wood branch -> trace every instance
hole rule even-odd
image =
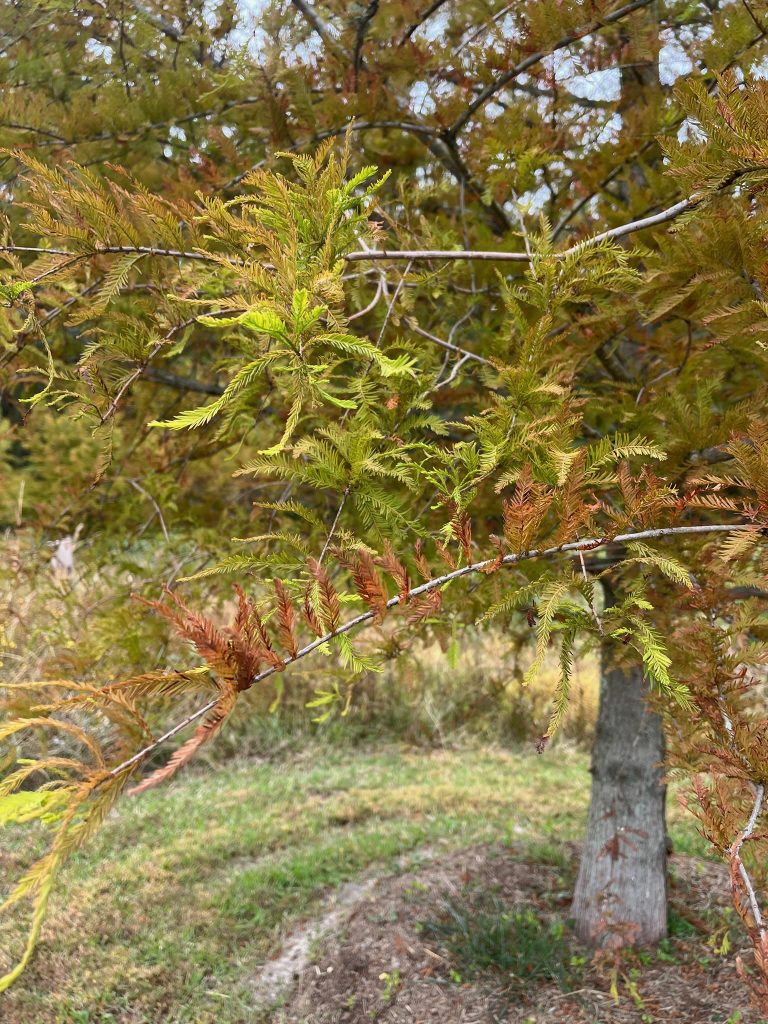
[[[737,868],[746,890],[751,912],[762,943],[766,942],[766,931],[755,890],[741,857],[741,850],[745,842],[752,836],[759,816],[762,810],[765,788],[764,783],[754,784],[755,799],[752,810],[745,828],[737,836],[728,852],[729,859]]]
[[[729,452],[722,448],[718,447],[709,447],[711,448],[701,449],[690,452],[686,458],[686,461],[694,465],[704,464],[709,465],[731,460],[733,457]]]
[[[135,254],[182,259],[195,261],[216,262],[211,255],[202,251],[188,251],[147,246],[98,245],[91,250],[78,253],[62,249],[31,246],[23,246],[7,244],[0,246],[0,252],[25,252],[49,255],[57,255],[85,259],[101,255],[118,254]],[[242,262],[238,261],[237,265],[243,266]]]
[[[104,424],[109,421],[116,411],[122,399],[134,382],[146,372],[152,360],[175,335],[196,321],[196,316],[172,326],[162,338],[155,344],[142,361],[121,385],[105,413],[101,415],[101,423]]]
[[[344,257],[347,262],[394,260],[430,260],[434,259],[455,261],[464,260],[504,262],[516,262],[529,263],[529,258],[526,253],[518,252],[474,250],[369,250],[353,251]]]
[[[362,53],[369,27],[378,12],[379,4],[379,0],[370,0],[364,12],[357,20],[357,29],[353,55],[354,87],[355,91],[358,92],[359,80],[359,73],[363,65]]]
[[[615,349],[611,347],[611,342],[617,339],[615,335],[598,346],[595,352],[596,356],[613,379],[619,381],[626,383],[634,383],[635,379],[629,371]]]
[[[315,8],[304,0],[291,0],[292,5],[302,14],[307,22],[333,54],[346,60],[347,56],[334,38],[328,25],[318,13]]]
[[[435,0],[415,22],[410,25],[405,32],[398,43],[398,47],[403,46],[411,37],[428,19],[434,13],[448,1],[446,0]]]
[[[737,599],[749,599],[768,600],[768,591],[754,586],[735,586],[726,588],[728,595]]]
[[[132,0],[132,5],[136,11],[163,34],[168,38],[177,43],[183,42],[184,37],[184,33],[179,30],[160,14],[154,11],[146,5],[138,0]]]
[[[531,258],[526,252],[517,252],[486,250],[365,250],[349,253],[344,257],[348,263],[366,260],[425,260],[429,259],[489,261],[529,263]],[[566,249],[552,254],[562,260],[603,242],[621,238],[638,231],[645,230],[671,221],[703,204],[711,196],[695,194],[676,203],[659,212],[613,228],[587,238]],[[723,192],[739,179],[749,173],[750,169],[740,169],[732,173],[715,191],[715,195]]]
[[[632,0],[634,1],[607,15],[593,21],[577,31],[566,35],[550,46],[529,55],[517,64],[505,72],[483,89],[449,129],[447,134],[454,138],[467,125],[479,108],[500,91],[508,83],[547,57],[605,26],[621,21],[630,14],[649,5],[654,0]]]
[[[562,553],[597,550],[608,545],[686,535],[705,535],[755,529],[753,524],[704,524],[698,525],[659,528],[627,533],[615,536],[580,540],[544,549],[533,549],[517,554],[508,554],[500,561],[503,566],[513,565],[521,562],[552,557]],[[105,776],[105,780],[131,770],[177,734],[210,712],[217,705],[218,697],[188,716],[161,736],[115,767]],[[430,580],[410,590],[408,597],[409,601],[439,589],[456,579],[484,572],[497,563],[497,558],[493,557],[472,563]],[[295,656],[285,658],[284,669],[300,660],[331,641],[334,637],[348,632],[373,620],[376,612],[366,611],[345,622],[332,632],[327,632],[298,650]],[[278,670],[271,666],[252,678],[251,687],[275,674]],[[401,595],[396,595],[388,600],[386,608],[390,609],[402,603]]]
[[[221,396],[225,390],[225,385],[212,382],[203,382],[190,377],[180,376],[166,370],[149,366],[143,372],[143,378],[179,390],[194,392],[215,396]]]
[[[587,250],[591,247],[669,222],[686,213],[694,210],[708,200],[712,194],[719,194],[751,172],[751,168],[740,168],[728,176],[713,193],[692,195],[657,213],[615,227],[587,238],[566,249],[553,254],[556,258],[563,259]],[[528,253],[497,250],[425,250],[382,250],[365,249],[351,252],[341,257],[347,262],[375,261],[460,260],[528,263],[532,259]],[[134,254],[196,261],[221,263],[221,259],[201,250],[189,251],[148,246],[112,245],[99,245],[89,252],[78,253],[63,249],[7,244],[0,246],[0,252],[29,252],[83,259],[106,254]],[[233,267],[246,266],[246,260],[230,260]],[[440,140],[430,140],[429,145]]]
[[[423,337],[440,346],[459,355],[464,359],[468,359],[476,361],[489,366],[493,365],[489,360],[484,357],[463,348],[445,339],[443,339],[425,330],[408,318],[408,323],[412,330]]]

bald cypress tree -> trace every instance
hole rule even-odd
[[[575,903],[580,932],[601,944],[656,940],[665,930],[661,719],[645,711],[644,694],[673,725],[672,763],[695,776],[704,828],[731,865],[735,900],[762,969],[768,951],[750,850],[758,848],[767,750],[751,694],[765,656],[763,619],[766,508],[765,331],[766,32],[749,4],[532,2],[481,10],[474,4],[267,4],[255,24],[235,5],[111,4],[86,14],[57,3],[4,8],[0,137],[4,145],[3,520],[18,519],[20,481],[32,480],[25,520],[43,531],[82,528],[109,551],[152,523],[171,543],[205,555],[195,597],[144,595],[202,659],[193,673],[151,662],[137,675],[104,684],[95,668],[50,686],[44,717],[7,717],[3,738],[53,729],[83,749],[63,784],[32,806],[21,787],[50,765],[46,754],[11,767],[1,790],[10,814],[44,815],[57,829],[50,851],[10,896],[34,902],[31,951],[55,872],[125,789],[141,790],[173,775],[220,731],[244,691],[290,673],[292,663],[330,644],[335,665],[316,702],[329,715],[354,698],[355,679],[416,634],[501,616],[532,632],[533,674],[554,644],[562,664],[545,745],[567,712],[571,663],[584,649],[600,649],[604,666],[591,830]],[[161,737],[143,735],[143,707],[172,694],[189,706]],[[235,619],[224,628],[209,614],[231,576],[239,587]],[[54,430],[83,452],[63,477],[56,464]],[[80,721],[87,714],[108,716],[116,731],[106,748]],[[40,685],[12,689],[12,703],[40,704]],[[381,648],[357,634],[370,621],[385,628]],[[178,737],[180,744],[158,768],[159,751]]]

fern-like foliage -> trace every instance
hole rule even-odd
[[[310,705],[318,719],[350,711],[357,681],[416,635],[497,617],[533,643],[529,680],[555,648],[561,667],[542,744],[554,736],[568,711],[573,664],[581,650],[600,647],[642,664],[655,701],[673,718],[686,771],[711,775],[696,790],[706,831],[730,864],[737,907],[767,977],[768,956],[740,851],[759,841],[754,799],[766,779],[765,727],[745,698],[749,673],[766,664],[764,539],[768,520],[768,433],[765,425],[767,86],[710,68],[752,66],[755,26],[749,5],[720,5],[703,33],[676,7],[665,31],[683,37],[697,69],[672,100],[659,83],[642,99],[652,26],[632,32],[651,9],[543,1],[485,15],[460,2],[442,7],[440,33],[422,29],[432,15],[398,3],[362,23],[336,8],[267,4],[264,25],[275,46],[258,65],[241,42],[238,5],[219,4],[193,32],[182,5],[134,5],[67,20],[62,41],[46,41],[50,77],[24,49],[43,32],[14,4],[1,14],[10,99],[0,97],[8,218],[0,225],[1,521],[12,528],[26,519],[125,560],[153,614],[194,654],[192,668],[171,647],[166,668],[99,680],[99,657],[84,669],[71,654],[72,680],[9,685],[0,740],[11,749],[0,790],[0,820],[50,828],[50,848],[10,892],[5,907],[31,901],[31,930],[22,961],[0,983],[8,986],[32,956],[55,875],[126,789],[136,794],[174,776],[220,733],[257,684],[284,686],[295,663],[319,650],[331,654]],[[621,43],[621,104],[579,96],[553,67],[566,47],[576,68],[604,67],[616,22]],[[238,578],[228,623],[216,614],[218,576]],[[66,569],[56,602],[72,601],[77,574]],[[61,0],[43,0],[39,24],[62,12]],[[112,636],[130,617],[117,599]],[[158,590],[183,573],[190,590]],[[90,34],[113,60],[108,74]],[[396,173],[378,175],[371,153]]]

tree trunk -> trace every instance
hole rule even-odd
[[[605,648],[602,657],[599,713],[592,759],[592,788],[586,839],[572,906],[578,936],[589,943],[604,948],[658,943],[667,933],[667,907],[665,795],[662,766],[665,745],[662,720],[646,703],[647,686],[640,666],[627,669],[610,666]]]
[[[667,935],[667,838],[665,816],[666,789],[663,783],[664,734],[662,720],[646,703],[647,686],[641,668],[621,669],[610,664],[611,649],[604,646],[602,654],[599,716],[592,758],[592,789],[586,839],[572,906],[578,936],[592,944],[605,948],[656,943]],[[628,54],[621,68],[621,116],[631,119],[646,108],[645,91],[659,88],[658,52],[661,42],[656,31],[656,12],[651,8],[639,13],[631,29],[622,25],[620,34]],[[652,166],[660,162],[660,150],[656,147],[630,166],[630,178],[644,182],[643,162]],[[618,346],[620,363],[616,377],[633,376],[633,347]],[[629,181],[619,188],[629,200]],[[612,603],[614,596],[607,589],[605,602]],[[640,41],[636,53],[632,48],[633,37]],[[653,52],[644,51],[653,39]]]

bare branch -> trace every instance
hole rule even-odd
[[[482,250],[365,250],[349,253],[344,257],[348,263],[366,260],[425,260],[429,259],[494,261],[501,262],[529,262],[531,257],[525,252]],[[600,243],[624,237],[630,234],[669,222],[695,209],[711,197],[707,194],[690,196],[655,214],[613,228],[587,238],[566,249],[553,254],[558,258],[567,258]],[[748,173],[750,169],[739,169],[722,182],[716,191],[722,192]]]
[[[407,323],[416,333],[438,345],[467,359],[474,360],[488,366],[492,366],[491,362],[482,356],[464,349],[450,341],[441,338],[423,329],[410,318]]]
[[[529,262],[529,258],[526,253],[499,251],[460,250],[375,250],[369,249],[350,253],[345,256],[346,262],[355,262],[365,260],[427,260],[431,259],[454,260],[471,260],[505,262]]]
[[[450,374],[447,378],[440,380],[434,384],[432,390],[436,391],[452,383],[456,378],[461,368],[470,357],[469,353],[462,356],[455,364]]]
[[[740,855],[744,843],[751,837],[762,809],[765,790],[764,783],[755,786],[755,797],[753,807],[746,826],[736,838],[729,851],[729,857],[736,866],[746,890],[750,907],[761,941],[765,942],[766,933],[764,924],[754,887]]]
[[[144,359],[125,380],[120,387],[105,413],[101,417],[101,424],[106,423],[115,413],[122,398],[135,381],[145,372],[152,360],[171,339],[178,332],[196,322],[197,317],[192,317],[170,328],[168,332],[157,342],[147,354]]]
[[[128,484],[148,499],[152,505],[159,520],[166,543],[170,543],[170,539],[167,528],[160,506],[154,496],[147,491],[136,479],[128,478],[127,480]]]
[[[91,251],[86,251],[78,253],[60,249],[6,244],[0,246],[0,252],[33,252],[48,255],[58,255],[84,259],[107,254],[141,254],[145,255],[208,262],[220,262],[204,251],[188,251],[145,246],[98,245]],[[242,266],[242,261],[236,261],[233,265]]]
[[[411,37],[426,21],[434,13],[448,1],[446,0],[435,0],[425,11],[422,15],[420,15],[418,20],[410,25],[401,38],[398,44],[399,47],[404,45]]]
[[[144,379],[180,390],[215,396],[221,396],[225,390],[225,385],[211,382],[200,381],[194,378],[178,375],[163,369],[149,366],[143,372]]]
[[[363,66],[362,52],[369,26],[378,12],[379,4],[379,0],[370,0],[364,12],[357,20],[357,30],[353,55],[354,87],[356,92],[358,90],[359,80],[359,73]]]
[[[138,13],[139,13],[165,36],[177,43],[183,42],[184,37],[184,33],[179,30],[160,14],[152,10],[138,0],[132,0],[132,5]]]
[[[294,7],[299,10],[306,20],[330,50],[337,55],[345,56],[340,50],[339,44],[334,38],[328,25],[315,9],[315,8],[304,0],[290,0]]]

